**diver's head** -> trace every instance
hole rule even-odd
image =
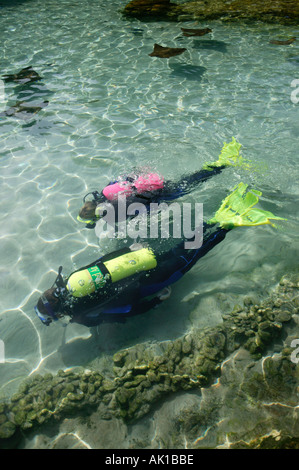
[[[85,220],[94,219],[95,217],[95,212],[97,205],[96,201],[94,200],[90,201],[86,201],[82,207],[79,212],[79,216],[80,218]]]
[[[84,196],[83,201],[83,205],[79,212],[79,215],[77,216],[77,220],[86,224],[86,228],[94,228],[98,218],[96,214],[96,208],[99,203],[105,200],[104,196],[96,191],[88,193]],[[92,199],[87,199],[88,197],[92,197]]]
[[[59,311],[60,307],[60,302],[57,291],[57,288],[52,287],[44,292],[39,299],[35,307],[35,311],[38,316],[43,323],[48,326],[52,321],[56,321],[62,315]]]

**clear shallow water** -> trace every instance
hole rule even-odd
[[[42,373],[70,367],[91,364],[106,370],[107,358],[117,350],[144,341],[164,341],[180,336],[192,327],[219,324],[224,309],[241,301],[245,293],[259,297],[270,291],[283,273],[297,266],[298,252],[298,115],[299,105],[291,102],[291,82],[298,77],[298,43],[283,47],[270,45],[268,40],[281,36],[298,36],[298,28],[258,23],[254,25],[208,23],[214,34],[201,39],[183,38],[180,33],[180,26],[193,27],[193,22],[178,23],[127,21],[120,14],[121,1],[32,1],[0,9],[1,74],[14,73],[31,64],[43,79],[33,83],[27,96],[17,84],[6,84],[2,110],[23,99],[36,102],[48,99],[49,105],[28,121],[6,116],[0,120],[1,157],[1,206],[0,313],[1,339],[5,344],[5,363],[1,364],[0,383],[2,396],[11,395],[22,379],[37,370]],[[115,247],[114,242],[99,244],[94,232],[85,229],[75,220],[82,198],[87,191],[101,188],[118,175],[137,167],[146,166],[159,171],[167,178],[177,179],[183,174],[199,168],[204,162],[216,159],[224,142],[234,136],[242,143],[243,156],[253,162],[254,170],[228,169],[183,199],[203,202],[205,216],[211,215],[227,192],[241,180],[264,192],[259,206],[289,219],[279,231],[269,227],[235,230],[174,287],[171,299],[160,308],[120,325],[104,325],[96,330],[76,325],[44,327],[35,315],[33,309],[39,294],[53,283],[58,266],[62,264],[66,274]],[[167,46],[188,48],[184,54],[167,60],[149,57],[155,42]]]

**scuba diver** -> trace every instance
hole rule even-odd
[[[259,199],[261,191],[251,190],[247,191],[247,185],[240,183],[230,195],[226,197],[212,219],[205,223],[203,229],[203,242],[200,248],[194,249],[186,249],[183,241],[168,251],[161,254],[154,251],[146,245],[136,244],[105,255],[90,264],[75,271],[64,279],[61,273],[63,267],[59,268],[58,275],[52,287],[44,292],[39,299],[34,310],[44,325],[48,325],[62,317],[70,317],[70,322],[75,322],[90,327],[98,325],[104,322],[123,322],[129,317],[144,313],[167,299],[170,294],[170,286],[177,281],[194,266],[197,261],[223,240],[228,232],[235,227],[271,224],[270,219],[286,220],[269,212],[254,207]]]
[[[213,162],[205,163],[202,169],[192,174],[183,177],[180,181],[176,182],[165,180],[156,173],[147,173],[139,175],[128,176],[121,181],[115,181],[111,182],[102,190],[101,194],[97,191],[90,192],[83,197],[83,206],[80,210],[77,220],[86,224],[86,228],[94,228],[96,223],[109,205],[114,207],[116,214],[118,209],[118,196],[125,196],[127,206],[133,203],[143,203],[149,211],[149,203],[158,203],[161,201],[169,201],[181,197],[190,192],[197,185],[220,173],[226,166],[235,166],[243,164],[243,158],[238,154],[241,146],[233,137],[230,143],[224,143],[221,153],[217,161]],[[92,200],[86,200],[91,194]]]

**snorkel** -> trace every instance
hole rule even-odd
[[[58,319],[57,315],[56,315],[51,306],[51,305],[44,294],[40,298],[41,302],[42,300],[43,305],[47,311],[47,314],[44,314],[39,311],[37,304],[34,308],[35,311],[37,315],[43,324],[47,326],[53,321],[57,321]]]

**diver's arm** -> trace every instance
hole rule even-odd
[[[150,300],[146,300],[138,302],[132,305],[128,305],[124,307],[114,308],[105,310],[99,307],[99,311],[97,313],[95,308],[94,312],[89,314],[80,314],[72,316],[71,323],[77,323],[89,327],[97,326],[103,322],[108,323],[124,323],[128,317],[139,315],[144,313],[150,310],[163,302],[163,300],[157,297],[155,297]]]
[[[128,316],[132,316],[141,314],[145,313],[150,310],[161,304],[161,303],[169,298],[171,294],[171,288],[172,287],[168,286],[164,288],[159,292],[158,292],[156,296],[149,300],[143,300],[132,306],[132,308]]]
[[[127,318],[145,313],[150,310],[154,308],[162,302],[161,298],[155,297],[150,300],[139,301],[135,303],[130,306],[130,310],[126,309],[128,311],[123,312],[123,307],[119,307],[119,312],[117,308],[113,309],[113,314],[110,309],[110,311],[103,311],[101,314],[101,321],[103,322],[116,323],[114,322],[120,323],[124,323]]]
[[[154,308],[163,302],[164,301],[157,297],[155,297],[149,300],[145,300],[134,305],[133,305],[131,310],[128,316],[133,316],[145,313],[150,310]]]
[[[99,326],[98,325],[103,322],[102,321],[100,313],[98,315],[92,316],[90,317],[83,314],[77,315],[71,317],[70,323],[76,323],[81,324],[87,327]]]

